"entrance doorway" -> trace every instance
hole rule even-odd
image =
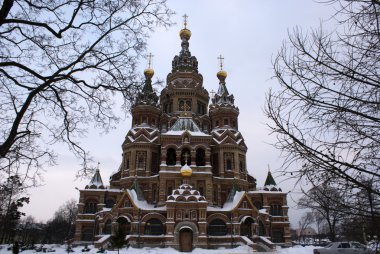
[[[179,235],[179,239],[180,251],[183,252],[190,252],[192,251],[193,239],[193,231],[189,228],[185,227],[187,228],[184,228],[180,229]]]

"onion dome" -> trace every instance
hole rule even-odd
[[[227,72],[223,70],[220,70],[217,74],[217,76],[220,82],[224,82],[227,76]]]
[[[192,174],[192,168],[191,170],[190,166],[186,165],[188,164],[186,162],[184,166],[183,165],[180,171],[181,175],[184,177],[190,177]]]
[[[144,74],[146,79],[150,79],[152,78],[154,74],[154,70],[152,68],[148,68],[144,70]]]
[[[185,28],[181,30],[180,30],[179,34],[181,39],[184,39],[189,40],[191,36],[191,31],[189,29]]]

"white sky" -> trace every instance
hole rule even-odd
[[[263,186],[269,165],[273,172],[281,166],[281,159],[278,152],[269,144],[275,140],[275,136],[269,136],[269,131],[265,124],[268,120],[263,113],[265,95],[270,87],[276,88],[277,82],[272,78],[271,60],[279,49],[289,30],[297,26],[307,29],[319,26],[320,22],[330,17],[334,10],[332,6],[315,2],[311,0],[249,0],[243,1],[211,0],[170,0],[169,7],[177,13],[172,20],[178,24],[167,30],[162,28],[157,29],[152,35],[148,42],[148,51],[154,55],[153,64],[156,78],[164,79],[171,70],[171,62],[173,58],[180,50],[180,41],[178,33],[183,25],[183,13],[189,15],[188,28],[193,32],[190,41],[190,50],[193,56],[197,57],[199,64],[199,71],[204,77],[204,87],[209,91],[218,89],[218,80],[215,75],[219,69],[217,57],[222,54],[225,59],[223,68],[229,73],[226,80],[228,91],[235,95],[235,104],[240,108],[239,126],[248,147],[247,158],[247,166],[250,172],[257,180],[257,186]],[[83,181],[75,180],[75,173],[80,167],[79,163],[70,152],[64,149],[56,148],[59,155],[58,166],[47,168],[43,176],[45,181],[43,186],[30,190],[31,203],[23,210],[28,214],[35,217],[39,220],[45,221],[51,218],[58,207],[70,198],[78,199],[79,195],[75,187],[82,188],[87,184],[88,180]],[[96,161],[101,163],[100,168],[104,183],[107,184],[109,176],[118,169],[121,161],[121,145],[131,125],[131,118],[129,117],[108,134],[100,134],[96,131],[90,131],[87,139],[82,140],[82,144],[90,151]],[[293,227],[296,227],[300,213],[293,209],[294,203],[289,196],[288,201],[291,207],[290,216]],[[284,191],[294,191],[294,182],[287,181],[280,184]],[[146,61],[142,59],[141,72],[146,68]]]

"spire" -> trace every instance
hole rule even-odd
[[[99,167],[100,163],[98,161],[98,166],[96,170],[94,175],[88,185],[86,185],[85,189],[104,189],[104,185],[101,177]]]
[[[220,61],[220,70],[217,74],[217,76],[219,80],[219,86],[218,91],[212,99],[212,103],[215,104],[225,104],[234,105],[234,97],[232,94],[230,95],[227,89],[226,85],[225,80],[227,76],[227,72],[223,70],[224,59],[221,54],[217,59]]]
[[[268,173],[264,186],[275,186],[277,185],[272,175],[268,164]]]
[[[143,88],[141,92],[137,95],[136,101],[134,106],[141,105],[151,105],[156,106],[158,101],[158,97],[156,93],[154,91],[152,87],[152,78],[154,74],[154,70],[151,68],[153,55],[150,52],[148,56],[148,68],[144,70],[145,79],[145,83]]]
[[[184,28],[180,30],[181,46],[182,48],[179,54],[180,55],[175,56],[172,62],[172,72],[180,71],[185,72],[189,72],[193,71],[198,72],[198,62],[196,58],[197,57],[191,56],[191,53],[189,49],[189,41],[191,36],[191,32],[187,27],[188,16],[186,14],[183,16],[184,20]]]

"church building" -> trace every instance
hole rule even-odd
[[[198,70],[198,59],[190,54],[189,45],[191,31],[187,29],[185,20],[185,27],[180,31],[181,47],[180,53],[173,58],[171,71],[167,76],[166,85],[158,96],[152,88],[153,69],[149,66],[145,71],[145,84],[131,108],[132,125],[122,144],[122,155],[120,167],[110,178],[109,186],[104,185],[98,168],[89,184],[80,190],[74,244],[94,243],[96,247],[106,246],[110,241],[112,235],[121,234],[126,235],[126,243],[134,247],[172,247],[182,251],[190,251],[195,247],[206,248],[231,247],[243,244],[249,245],[257,249],[264,249],[278,245],[290,245],[290,225],[288,215],[287,194],[278,187],[270,172],[263,187],[258,188],[255,178],[248,173],[246,158],[247,148],[242,134],[239,130],[239,108],[235,104],[233,95],[229,93],[226,82],[227,74],[222,68],[217,74],[219,85],[217,93],[210,98],[210,94],[203,86],[203,78]]]

